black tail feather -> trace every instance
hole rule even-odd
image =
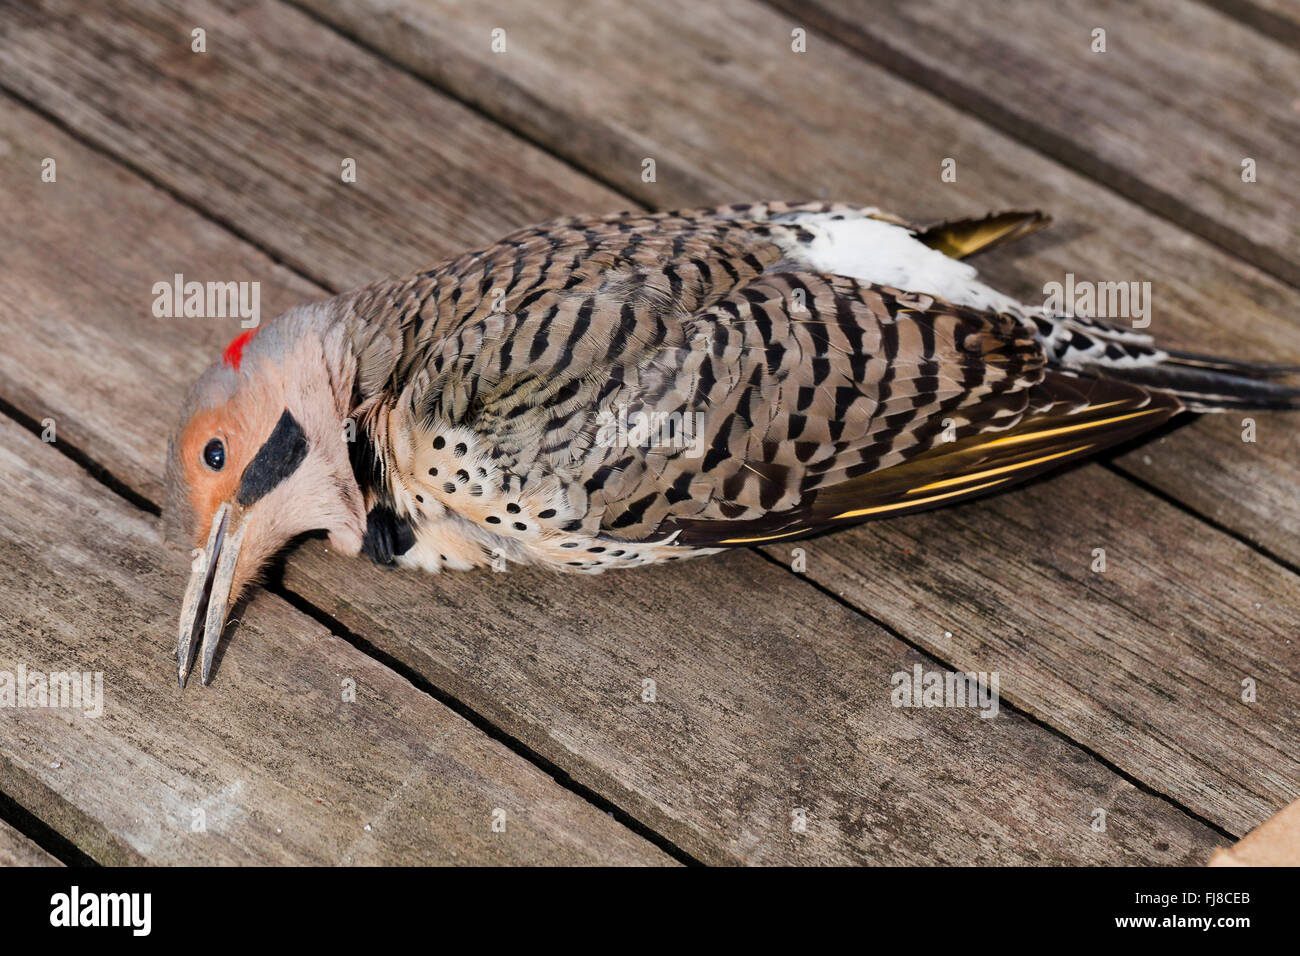
[[[1222,372],[1238,377],[1271,379],[1300,374],[1300,365],[1292,365],[1253,361],[1231,360],[1213,356],[1167,349],[1161,349],[1168,357],[1166,364],[1198,368]]]
[[[1249,362],[1236,362],[1205,357],[1204,363],[1194,364],[1187,360],[1204,358],[1183,353],[1171,353],[1171,360],[1151,365],[1127,368],[1106,366],[1095,367],[1092,371],[1102,377],[1120,380],[1176,395],[1191,411],[1206,412],[1230,410],[1300,410],[1300,388],[1268,380],[1288,374],[1291,367]]]

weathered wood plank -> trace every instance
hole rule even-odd
[[[1220,835],[1117,776],[1075,745],[1012,713],[987,721],[966,710],[902,711],[890,705],[890,676],[925,660],[879,629],[753,554],[592,582],[525,571],[432,577],[387,572],[308,549],[286,571],[288,585],[331,607],[339,618],[571,774],[701,858],[715,861],[1188,862],[1201,860]],[[153,227],[179,260],[257,266],[233,238],[208,244],[197,217],[19,109],[0,114],[0,138],[12,145],[6,157],[0,254],[9,259],[21,245],[53,250],[67,234],[112,235],[122,254],[107,262],[94,245],[63,245],[57,263],[29,258],[0,278],[0,332],[14,342],[14,361],[0,367],[0,398],[24,388],[65,410],[61,428],[84,437],[86,449],[116,475],[136,475],[135,448],[157,461],[189,361],[213,332],[201,322],[159,322],[138,301],[159,263],[130,250]],[[90,331],[50,332],[40,341],[21,334],[35,314],[51,325],[97,327],[95,362],[120,384],[96,399],[115,428],[104,434],[89,426],[83,401],[84,355],[71,346]],[[250,631],[236,637],[217,677],[218,695],[186,694],[205,708],[243,693],[250,668],[229,666],[237,653],[283,657],[275,639]],[[53,190],[18,174],[52,149],[81,172]],[[167,685],[166,645],[159,639],[138,677],[156,695]],[[126,377],[148,340],[153,376],[147,392]],[[64,361],[60,375],[31,371],[39,348],[53,348]],[[1113,823],[1104,835],[1090,830],[1094,808],[1106,809]],[[294,736],[287,730],[258,754],[268,760]],[[808,832],[792,832],[791,812],[808,809]],[[657,681],[657,703],[640,699],[646,678]],[[154,497],[158,478],[147,474],[136,490]],[[769,594],[770,609],[754,615],[755,594]],[[256,624],[267,598],[254,600],[247,620]],[[197,249],[185,245],[190,228],[201,234]],[[175,609],[149,612],[165,625]]]
[[[911,78],[1040,149],[1296,284],[1300,282],[1300,213],[1293,185],[1300,172],[1300,125],[1296,121],[1295,91],[1300,84],[1300,54],[1200,3],[1151,0],[1067,0],[1051,3],[1017,0],[989,5],[940,0],[881,5],[867,0],[816,0],[809,4],[775,0],[793,16]],[[1243,182],[1243,161],[1248,157],[1257,163],[1257,181]]]
[[[6,399],[39,421],[52,423],[57,437],[105,462],[104,449],[116,449],[111,465],[117,478],[160,501],[166,434],[175,400],[240,330],[239,319],[152,319],[153,282],[170,282],[177,272],[191,279],[259,282],[262,313],[267,318],[301,301],[321,297],[325,293],[244,243],[231,242],[230,233],[183,207],[160,190],[142,187],[138,178],[81,147],[46,124],[35,124],[14,101],[6,99],[0,117],[0,162],[5,170],[4,203],[11,217],[0,252],[7,281],[0,283],[0,307],[25,346],[0,348],[0,372]],[[158,404],[152,429],[123,428],[120,395],[135,392],[138,402]],[[130,190],[131,203],[99,218],[94,208],[117,190]],[[43,156],[56,158],[58,182],[41,185],[36,171]],[[52,297],[39,294],[42,287],[63,287],[63,293]],[[109,314],[132,316],[130,324],[106,319]],[[83,230],[79,223],[91,223],[110,232]],[[72,281],[74,269],[90,270],[80,281]],[[19,223],[47,223],[47,228],[15,227]],[[49,386],[61,380],[74,387],[58,389]]]
[[[870,525],[797,545],[769,546],[771,556],[790,564],[792,547],[803,548],[809,577],[912,637],[925,649],[961,668],[999,671],[1004,698],[1096,747],[1130,773],[1235,832],[1245,832],[1300,795],[1300,640],[1297,576],[1238,543],[1225,543],[1183,512],[1131,493],[1122,479],[1097,466],[1090,466],[976,505]],[[1017,548],[992,553],[987,544],[991,537],[1017,540]],[[1046,574],[1056,583],[1049,595],[1035,590]],[[1243,702],[1245,681],[1255,689],[1255,700]],[[1126,747],[1111,742],[1122,734]]]
[[[7,491],[0,524],[0,672],[10,680],[60,672],[99,674],[103,694],[79,708],[27,706],[15,695],[0,711],[0,788],[102,863],[671,863],[663,853],[396,675],[272,595],[252,603],[224,652],[222,685],[186,693],[165,678],[175,654],[172,619],[186,570],[184,560],[163,561],[157,520],[116,497],[63,456],[7,419],[0,419],[0,480]],[[504,811],[505,831],[492,827],[496,808]]]
[[[805,584],[751,553],[732,553],[703,566],[675,565],[578,582],[535,570],[433,579],[401,572],[358,589],[354,569],[312,545],[285,571],[287,584],[469,702],[545,754],[560,744],[579,758],[579,778],[625,802],[679,844],[711,861],[762,863],[1042,863],[1201,860],[1200,836],[1212,832],[1113,775],[1082,750],[1008,711],[988,721],[965,709],[903,710],[891,704],[892,676],[937,665],[846,608],[810,598]],[[1128,821],[1100,836],[1088,830],[1095,808]],[[790,832],[797,808],[807,811],[807,833]],[[654,704],[641,702],[646,679],[654,681]],[[496,623],[502,606],[510,608],[511,626]],[[713,604],[700,600],[702,586],[719,596]],[[750,594],[739,606],[729,596]]]
[[[295,0],[630,195],[658,208],[763,197],[848,199],[877,204],[918,220],[982,214],[991,208],[1040,207],[1058,218],[1052,230],[978,263],[989,279],[1028,302],[1043,301],[1046,281],[1082,280],[1151,282],[1151,331],[1174,346],[1245,357],[1300,362],[1300,292],[1187,233],[1023,145],[813,32],[808,54],[791,53],[791,30],[812,25],[749,0],[726,0],[706,5],[670,0],[651,6],[589,0],[578,15],[568,8],[494,0],[462,5],[451,0]],[[1300,435],[1284,415],[1256,416],[1261,442],[1243,446],[1240,419],[1201,424],[1174,447],[1188,448],[1175,467],[1150,468],[1140,456],[1128,456],[1125,468],[1295,564],[1300,564],[1300,496],[1275,492],[1292,486]],[[1267,219],[1265,230],[1300,230],[1300,217],[1275,214],[1291,205],[1286,171],[1298,168],[1300,149],[1278,156],[1268,149],[1269,183],[1241,184],[1238,155],[1224,170],[1223,214]],[[1261,92],[1262,119],[1238,112],[1203,123],[1238,123],[1228,142],[1250,141],[1300,138],[1300,127],[1278,114],[1292,107],[1280,86]],[[1147,62],[1117,36],[1110,62],[1132,86],[1167,93],[1161,73],[1133,75]],[[1217,142],[1145,167],[1152,180],[1201,172],[1187,164],[1229,146]],[[1130,147],[1154,151],[1185,133],[1162,129]],[[1110,108],[1076,96],[1061,99],[1051,112]],[[1271,49],[1262,61],[1294,73],[1295,55]],[[493,53],[488,42],[494,27],[506,30],[507,53]],[[944,158],[957,160],[956,182],[939,181]],[[909,5],[885,5],[870,21],[902,15]],[[656,182],[641,181],[644,157],[656,159]],[[1247,92],[1264,83],[1248,64]],[[1216,54],[1206,69],[1231,71]],[[928,52],[942,58],[949,45],[933,43]],[[1021,44],[1014,27],[999,42]],[[1072,43],[1075,33],[1067,29],[1053,43]],[[1051,4],[1038,4],[1039,18],[1053,16]],[[1093,82],[1095,69],[1072,82]],[[1300,245],[1278,236],[1290,253]],[[1267,199],[1263,187],[1287,194]],[[985,17],[973,7],[962,19]],[[1134,15],[1115,10],[1116,23]],[[1191,69],[1183,52],[1178,69]]]
[[[0,867],[35,866],[61,866],[61,862],[3,821],[0,821]]]
[[[1300,50],[1300,5],[1293,0],[1203,0],[1201,1],[1256,29],[1266,36]]]
[[[102,144],[216,217],[233,224],[291,265],[340,289],[372,282],[377,274],[409,272],[558,211],[595,213],[627,205],[616,195],[449,98],[431,94],[427,87],[274,0],[219,0],[97,4],[92,11],[74,0],[6,3],[0,61],[5,87],[35,102],[83,137]],[[207,30],[207,53],[191,52],[191,29]],[[342,182],[343,159],[356,160],[356,182]]]

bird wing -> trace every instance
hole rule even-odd
[[[1012,427],[977,431],[949,442],[943,440],[897,464],[811,491],[792,508],[769,512],[753,518],[731,521],[670,518],[658,529],[661,534],[671,534],[676,544],[700,547],[747,545],[814,534],[840,526],[912,513],[992,494],[1128,440],[1165,422],[1183,406],[1171,396],[1104,379],[1082,379],[1049,370],[1043,382],[1027,390],[1028,408]]]
[[[600,457],[588,503],[606,533],[633,538],[672,535],[675,543],[696,546],[734,545],[814,533],[832,526],[940,506],[995,491],[1113,444],[1163,422],[1180,407],[1177,401],[1128,384],[1046,370],[1041,346],[1018,319],[835,276],[777,273],[764,276],[687,324],[688,341],[639,375],[627,407],[695,422],[695,447],[622,448]],[[806,290],[804,311],[790,313],[794,289]]]
[[[726,545],[795,534],[982,494],[1100,447],[1172,413],[1176,401],[1156,412],[1147,391],[1050,373],[1032,322],[999,308],[1006,300],[974,281],[975,271],[908,237],[905,249],[884,244],[915,230],[878,211],[832,204],[758,204],[695,212],[564,220],[526,229],[418,279],[408,292],[386,294],[385,311],[405,317],[377,367],[401,389],[399,403],[412,420],[472,430],[519,492],[542,492],[545,520],[558,529],[699,545]],[[1010,216],[931,227],[933,247],[964,255],[1026,230],[1033,216]],[[848,275],[863,260],[882,275],[917,276],[926,293]]]

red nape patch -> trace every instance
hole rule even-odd
[[[237,371],[240,367],[244,348],[259,330],[260,326],[242,333],[229,343],[223,354],[223,362]]]

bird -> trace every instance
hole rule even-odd
[[[201,679],[208,685],[217,643],[237,601],[284,549],[308,532],[324,533],[333,551],[430,573],[521,563],[586,574],[690,558],[773,541],[791,541],[869,520],[899,516],[993,494],[1154,430],[1182,412],[1300,408],[1300,389],[1279,381],[1298,366],[1231,360],[1162,348],[1143,330],[1049,305],[1020,302],[981,281],[970,257],[1038,232],[1050,219],[1039,211],[1011,211],[920,226],[870,206],[826,202],[754,202],[703,209],[568,217],[528,227],[420,272],[299,306],[237,337],[189,390],[167,452],[166,537],[193,549],[193,569],[182,601],[177,650],[178,680],[183,689],[201,636]]]

